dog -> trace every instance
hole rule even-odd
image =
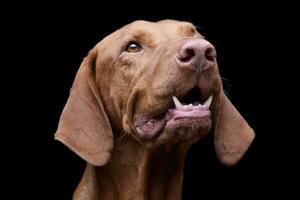
[[[83,176],[73,196],[73,200],[128,199],[167,199],[172,200],[181,199],[181,191],[185,156],[190,146],[209,134],[213,135],[216,153],[221,163],[230,166],[235,165],[242,157],[255,137],[254,131],[231,103],[224,93],[221,79],[218,69],[216,48],[202,36],[191,23],[172,20],[163,20],[158,22],[136,21],[125,26],[104,38],[91,50],[83,61],[78,71],[71,90],[69,98],[61,115],[55,139],[60,141],[86,161],[87,165]]]

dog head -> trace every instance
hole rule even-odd
[[[222,163],[232,165],[238,162],[249,146],[254,137],[254,132],[225,95],[222,88],[222,83],[218,69],[216,50],[195,28],[191,23],[171,20],[155,22],[137,21],[125,26],[106,37],[93,48],[81,64],[72,87],[70,96],[61,117],[56,137],[88,162],[99,166],[104,165],[108,160],[112,151],[115,134],[122,132],[137,140],[150,149],[168,143],[187,142],[191,144],[210,133],[214,134],[216,151]]]

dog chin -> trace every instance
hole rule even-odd
[[[205,136],[209,133],[210,130],[212,125],[212,121],[210,117],[208,115],[207,117],[195,118],[184,118],[178,119],[176,120],[172,119],[168,121],[165,127],[165,131],[171,133],[171,132],[180,139],[184,140],[188,140],[192,138],[196,138],[199,139]]]

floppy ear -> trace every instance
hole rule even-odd
[[[226,165],[231,166],[235,164],[239,161],[246,151],[250,145],[255,136],[253,129],[249,125],[232,104],[223,91],[221,91],[218,98],[219,98],[218,109],[216,118],[215,133],[214,141],[215,145],[216,153],[220,161],[221,162]]]
[[[96,48],[89,52],[88,56],[84,59],[76,75],[76,77],[71,90],[69,98],[61,115],[57,131],[55,135],[55,139],[59,140],[85,160],[91,164],[98,166],[106,164],[110,156],[113,145],[113,136],[110,124],[107,116],[103,107],[102,100],[101,100],[96,82],[95,71],[95,65],[97,54]]]

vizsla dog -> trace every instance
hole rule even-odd
[[[224,94],[216,60],[216,51],[213,45],[206,40],[199,34],[191,23],[172,20],[164,20],[155,23],[144,21],[136,21],[116,31],[105,38],[94,47],[83,61],[75,78],[68,101],[62,113],[55,138],[63,143],[76,153],[88,163],[82,179],[73,196],[73,200],[92,200],[109,199],[130,200],[134,199],[161,200],[165,199],[172,200],[181,199],[181,190],[185,157],[190,146],[209,134],[214,134],[215,151],[222,164],[231,166],[237,163],[248,148],[254,137],[254,132]]]

